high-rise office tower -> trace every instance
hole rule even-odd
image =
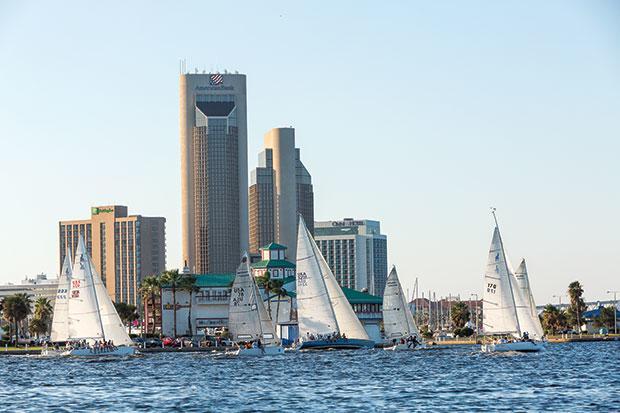
[[[313,189],[310,175],[300,159],[300,151],[295,146],[295,130],[291,128],[274,128],[266,133],[264,139],[265,150],[259,154],[259,166],[252,172],[251,179],[249,208],[250,220],[250,251],[255,252],[273,241],[288,247],[287,254],[288,259],[294,260],[296,256],[297,232],[297,217],[300,213],[308,224],[310,230],[313,231],[314,214],[313,209]]]
[[[146,217],[139,215],[128,215],[127,206],[112,205],[91,208],[91,219],[85,220],[60,221],[59,226],[59,264],[61,269],[65,255],[69,252],[74,256],[80,234],[84,237],[85,244],[97,271],[105,284],[109,295],[114,301],[137,305],[140,297],[138,289],[142,279],[147,276],[159,274],[165,270],[165,217]]]
[[[247,137],[246,92],[246,76],[242,74],[194,74],[186,73],[180,75],[180,119],[183,259],[193,273],[225,273],[236,271],[242,252],[248,249]]]
[[[315,223],[315,233],[314,237],[320,250],[341,286],[358,290],[366,289],[372,294],[382,297],[387,277],[387,237],[380,233],[380,222],[370,220],[354,220],[349,217],[341,221],[327,221]]]

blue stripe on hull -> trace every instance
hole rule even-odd
[[[349,349],[372,348],[374,347],[374,343],[372,340],[356,339],[339,339],[337,340],[318,340],[302,342],[299,348],[301,350],[311,350],[334,349]]]

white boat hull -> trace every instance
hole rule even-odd
[[[47,349],[43,349],[41,353],[42,356],[47,357],[56,357],[64,355],[62,354],[67,350],[61,349],[59,349],[49,348]]]
[[[387,347],[382,348],[387,351],[407,351],[420,350],[426,348],[426,345],[422,343],[415,346],[411,345],[410,347],[407,343],[403,344],[398,344]]]
[[[284,348],[281,346],[266,346],[262,348],[250,348],[248,349],[244,348],[240,348],[226,353],[229,355],[245,357],[253,357],[266,356],[279,355],[284,354]]]
[[[131,347],[124,346],[120,346],[113,349],[107,350],[100,350],[96,351],[91,348],[78,348],[65,351],[61,353],[62,356],[81,357],[125,357],[135,355],[137,352],[135,348]]]
[[[512,352],[510,351],[519,352],[536,352],[543,351],[545,348],[544,343],[539,341],[518,341],[516,342],[500,343],[482,344],[481,349],[482,352]]]

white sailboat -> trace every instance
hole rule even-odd
[[[69,250],[64,259],[62,268],[59,276],[56,296],[54,305],[50,339],[51,343],[61,343],[66,342],[68,338],[68,301],[69,287],[71,280],[72,262]],[[43,356],[60,356],[64,351],[59,348],[57,344],[56,347],[51,347],[45,343],[42,352]]]
[[[396,351],[405,350],[410,350],[422,348],[423,344],[417,346],[420,335],[405,295],[403,292],[395,267],[393,267],[387,279],[383,297],[383,321],[386,341],[388,342],[388,347],[384,347],[384,350],[392,350]]]
[[[53,312],[53,316],[50,339],[54,343],[67,341],[68,335],[68,325],[67,321],[68,309],[68,294],[71,277],[72,268],[71,266],[72,262],[70,252],[68,251],[64,259],[60,275],[59,275],[57,291]]]
[[[518,351],[539,351],[544,349],[544,344],[540,341],[542,334],[536,338],[535,322],[532,317],[537,317],[535,310],[533,315],[529,304],[525,306],[524,290],[520,287],[507,259],[504,246],[495,214],[493,209],[493,215],[495,222],[495,227],[491,245],[484,279],[483,304],[483,331],[485,335],[502,336],[512,336],[512,340],[501,339],[497,342],[484,344],[480,348],[485,352]],[[526,273],[527,286],[526,291],[530,301],[531,293]],[[529,339],[524,339],[528,334],[533,334]]]
[[[300,216],[298,231],[297,259],[296,297],[300,339],[301,343],[299,349],[313,349],[346,348],[354,349],[374,347],[374,343],[369,337],[346,298],[336,279],[312,238],[302,218]]]
[[[267,311],[255,281],[250,272],[248,255],[244,254],[240,265],[237,270],[231,293],[231,299],[229,305],[229,331],[232,338],[236,343],[250,342],[254,343],[252,347],[248,348],[241,347],[227,354],[242,356],[255,356],[284,354],[284,350],[276,334],[273,323]]]
[[[66,341],[73,342],[86,342],[87,346],[74,346],[65,351],[61,355],[74,356],[96,357],[105,356],[126,356],[135,354],[135,349],[131,346],[132,342],[128,335],[100,278],[96,272],[86,249],[83,238],[80,237],[76,251],[68,292],[66,321],[67,327],[67,334]],[[94,345],[111,340],[113,346]]]

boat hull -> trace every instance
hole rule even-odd
[[[96,351],[91,348],[78,348],[64,351],[61,355],[63,356],[78,357],[125,357],[135,355],[137,352],[135,348],[131,347],[124,346],[120,346],[110,350],[106,350]]]
[[[518,342],[482,344],[481,349],[482,352],[525,352],[538,352],[543,351],[545,347],[543,342],[527,341],[516,341]]]
[[[316,340],[306,341],[302,342],[298,349],[301,350],[315,350],[338,349],[351,349],[374,348],[374,341],[370,340],[360,339],[338,339],[336,340]]]
[[[62,349],[46,348],[48,349],[43,349],[41,352],[41,356],[48,357],[55,357],[62,356],[65,351],[67,350]]]
[[[398,344],[387,347],[382,348],[387,351],[409,351],[420,350],[426,348],[426,345],[422,343],[415,346],[409,346],[409,345],[405,343],[406,344]]]
[[[281,346],[266,346],[262,348],[250,348],[248,349],[244,348],[240,348],[233,351],[227,352],[228,355],[244,357],[256,357],[265,356],[280,355],[284,354],[284,348]]]

